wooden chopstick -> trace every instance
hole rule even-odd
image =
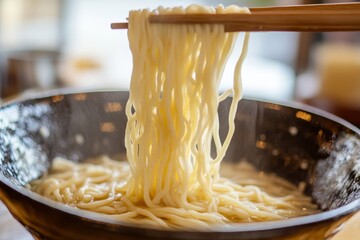
[[[225,32],[244,31],[303,31],[301,32],[309,31],[360,31],[360,11],[358,15],[344,14],[292,14],[263,14],[259,15],[253,14],[219,14],[215,16],[204,16],[200,14],[187,14],[186,18],[178,15],[172,15],[170,19],[163,15],[157,15],[155,21],[154,19],[155,15],[148,18],[150,22],[162,23],[193,24],[198,23],[225,24]],[[165,17],[163,19],[158,17]],[[162,21],[166,19],[166,22]]]
[[[360,31],[360,12],[356,21],[352,16],[347,14],[325,15],[294,15],[290,14],[286,15],[285,14],[280,17],[276,15],[267,15],[263,18],[257,18],[251,17],[246,19],[241,23],[235,23],[225,24],[225,32],[248,31],[285,31],[308,32],[319,32],[342,31]]]
[[[262,7],[250,8],[252,14],[271,13],[285,14],[290,13],[309,13],[315,11],[320,14],[320,11],[324,13],[329,12],[339,11],[344,12],[344,11],[349,12],[356,12],[360,11],[360,3],[351,2],[349,3],[344,3],[322,4],[316,4],[296,5],[282,6]]]
[[[149,15],[149,22],[153,23],[172,24],[225,24],[225,32],[246,31],[299,31],[303,32],[310,31],[360,31],[360,3],[340,3],[336,4],[325,4],[301,5],[274,7],[250,8],[251,14],[183,14]],[[127,23],[114,23],[110,25],[112,29],[123,29],[128,27]]]
[[[111,29],[127,29],[128,27],[128,23],[126,22],[121,22],[119,23],[111,23]]]

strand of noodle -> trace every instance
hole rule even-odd
[[[129,209],[137,212],[137,213],[147,217],[152,220],[158,223],[160,227],[161,226],[165,227],[167,226],[166,222],[159,218],[154,215],[154,214],[147,210],[142,208],[137,207],[130,202],[125,196],[122,200],[128,207]]]
[[[62,202],[62,198],[63,199],[60,193],[60,190],[59,189],[55,189],[52,193],[53,193],[53,195],[57,201]]]
[[[232,94],[232,90],[230,89],[225,91],[219,96],[218,101],[220,102],[224,100],[229,96]]]
[[[62,195],[63,195],[64,200],[67,202],[73,203],[74,202],[73,200],[72,193],[71,193],[69,188],[65,188],[65,190],[64,190]]]
[[[77,207],[87,209],[94,209],[98,208],[102,206],[105,206],[113,202],[115,200],[112,198],[108,198],[106,199],[94,201],[90,203],[85,204],[81,203],[81,202],[77,204]]]
[[[216,162],[220,162],[223,158],[224,157],[231,140],[233,134],[235,129],[234,121],[237,108],[238,104],[238,102],[241,98],[241,92],[242,88],[241,83],[241,69],[244,61],[247,54],[249,37],[249,33],[245,33],[242,50],[239,60],[238,60],[235,68],[234,77],[234,85],[233,96],[229,112],[229,120],[228,125],[229,123],[229,128],[228,133],[223,144],[223,147],[219,153],[215,160]]]
[[[125,207],[120,210],[116,209],[116,210],[113,208],[109,206],[99,206],[101,207],[94,208],[93,212],[94,211],[101,213],[112,215],[117,214],[121,214],[123,212],[127,211],[127,208]]]
[[[118,214],[113,216],[117,219],[121,220],[128,221],[136,217],[137,215],[138,217],[138,213],[133,211],[129,211],[126,207],[126,213],[124,210],[124,213]]]

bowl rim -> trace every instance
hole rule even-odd
[[[281,220],[246,223],[233,223],[226,225],[215,225],[211,227],[211,230],[207,229],[199,229],[194,232],[201,233],[228,233],[260,231],[276,230],[318,223],[335,219],[356,211],[360,209],[360,198],[355,200],[338,208],[314,214]],[[1,174],[0,177],[0,182],[12,190],[23,196],[46,206],[70,215],[92,221],[102,225],[110,225],[113,227],[125,227],[132,228],[136,230],[145,229],[153,231],[165,233],[169,232],[173,233],[175,232],[182,233],[189,232],[193,234],[194,230],[178,229],[180,230],[163,229],[150,226],[141,226],[115,219],[108,215],[70,207],[58,202],[46,198],[28,189],[24,186],[17,186]],[[121,89],[100,89],[96,90],[92,89],[88,90],[68,89],[57,89],[34,94],[30,96],[20,97],[4,103],[0,105],[0,111],[15,104],[19,104],[26,101],[31,101],[44,99],[58,95],[71,95],[84,93],[88,94],[109,92],[114,93],[129,92]],[[304,111],[328,119],[341,125],[352,131],[360,137],[360,130],[352,124],[345,120],[335,115],[320,109],[304,104],[296,102],[290,102],[282,103],[264,100],[259,100],[252,98],[242,98],[247,100],[265,103],[278,105],[296,110]],[[4,202],[6,206],[6,201],[2,201]]]
[[[0,110],[4,108],[9,107],[12,105],[27,101],[32,101],[36,100],[45,99],[53,96],[62,95],[86,94],[107,93],[129,93],[129,89],[119,88],[100,88],[96,89],[90,88],[61,88],[57,89],[54,89],[31,93],[24,95],[17,96],[17,97],[4,102],[0,102]],[[278,105],[289,108],[296,109],[308,112],[330,120],[339,124],[351,130],[356,134],[360,135],[360,129],[348,121],[342,118],[331,113],[316,107],[303,103],[292,100],[287,101],[283,101],[253,98],[254,97],[242,97],[240,101],[242,100],[246,100],[265,103],[269,104]]]

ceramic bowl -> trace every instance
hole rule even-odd
[[[248,161],[261,171],[274,173],[296,184],[306,184],[305,192],[321,207],[322,213],[278,221],[256,223],[234,224],[230,227],[215,226],[211,231],[173,231],[156,229],[117,221],[100,214],[72,208],[45,198],[25,188],[26,184],[47,172],[54,157],[61,156],[76,162],[80,162],[88,158],[106,154],[112,156],[125,153],[124,140],[124,132],[127,120],[124,110],[128,97],[128,92],[116,91],[103,91],[101,92],[57,93],[24,100],[19,100],[3,105],[0,110],[0,197],[14,217],[21,223],[38,239],[204,239],[302,239],[320,239],[329,237],[337,231],[343,222],[360,208],[360,147],[359,130],[343,120],[322,111],[301,105],[284,106],[280,104],[244,99],[239,104],[236,119],[236,131],[224,161],[235,162]],[[220,122],[226,123],[230,100],[226,100],[219,105]],[[220,131],[225,134],[226,124],[222,124]]]

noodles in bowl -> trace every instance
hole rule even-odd
[[[139,223],[131,223],[117,219],[115,215],[97,213],[81,210],[56,201],[51,200],[25,188],[29,184],[43,176],[48,176],[53,173],[50,166],[57,167],[53,159],[57,156],[68,159],[77,166],[89,161],[97,165],[96,159],[104,154],[126,161],[126,150],[124,146],[124,137],[127,119],[124,109],[129,96],[128,92],[111,91],[83,92],[72,93],[61,91],[32,99],[20,100],[4,105],[0,109],[0,197],[13,215],[37,237],[52,239],[219,239],[275,239],[279,240],[300,239],[321,239],[328,235],[356,211],[359,207],[358,195],[360,191],[359,176],[360,131],[350,124],[332,115],[304,106],[286,106],[274,103],[242,99],[239,103],[236,115],[234,136],[221,165],[220,176],[245,186],[256,185],[249,170],[242,173],[244,159],[258,170],[255,177],[262,179],[266,175],[273,179],[258,187],[273,197],[280,196],[282,192],[272,193],[269,186],[284,184],[270,177],[275,174],[297,186],[319,206],[320,213],[274,221],[226,224],[212,224],[205,227],[166,229]],[[231,98],[219,103],[219,123],[227,122]],[[220,131],[222,138],[227,132],[227,127],[221,126]],[[96,170],[92,168],[96,181],[101,179]],[[240,171],[234,176],[229,176],[228,168],[235,172]],[[285,190],[292,188],[286,184]]]
[[[130,198],[126,198],[127,182],[131,175],[130,168],[126,161],[115,161],[104,156],[80,164],[76,164],[68,160],[58,158],[54,160],[52,168],[48,175],[32,183],[34,191],[56,201],[62,202],[70,206],[101,213],[108,214],[115,219],[144,226],[150,226],[175,229],[181,228],[190,230],[209,229],[217,224],[228,225],[232,223],[277,220],[317,213],[317,205],[311,203],[311,198],[302,194],[301,189],[285,180],[273,175],[260,174],[252,166],[243,162],[237,165],[229,164],[224,164],[221,172],[224,177],[220,177],[213,186],[215,194],[212,200],[219,202],[215,210],[210,209],[210,202],[196,200],[196,193],[189,197],[188,203],[197,206],[191,209],[187,208],[171,207],[163,205],[149,208],[144,202],[132,202]]]
[[[243,49],[235,69],[233,89],[218,97],[218,88],[226,62],[236,39],[237,33],[225,33],[223,25],[153,25],[148,23],[147,18],[149,14],[196,13],[237,13],[251,14],[247,9],[233,6],[226,8],[221,6],[214,8],[192,5],[187,8],[158,9],[152,13],[148,10],[130,11],[128,33],[130,46],[133,56],[133,69],[129,100],[126,107],[128,121],[125,133],[125,141],[127,161],[119,162],[104,157],[81,164],[75,164],[65,159],[56,159],[49,174],[31,183],[31,189],[40,194],[52,199],[74,207],[107,214],[121,221],[174,229],[204,229],[219,224],[223,225],[241,222],[252,222],[284,219],[318,212],[316,205],[295,186],[276,177],[264,175],[259,177],[257,172],[247,165],[225,166],[227,178],[220,175],[220,164],[225,155],[235,130],[234,120],[237,107],[242,95],[241,82],[241,67],[246,55],[249,35],[245,33]],[[220,139],[218,109],[219,103],[231,94],[232,98],[229,112],[228,131],[224,140]],[[249,177],[237,179],[238,174]],[[212,155],[212,147],[216,154]]]

